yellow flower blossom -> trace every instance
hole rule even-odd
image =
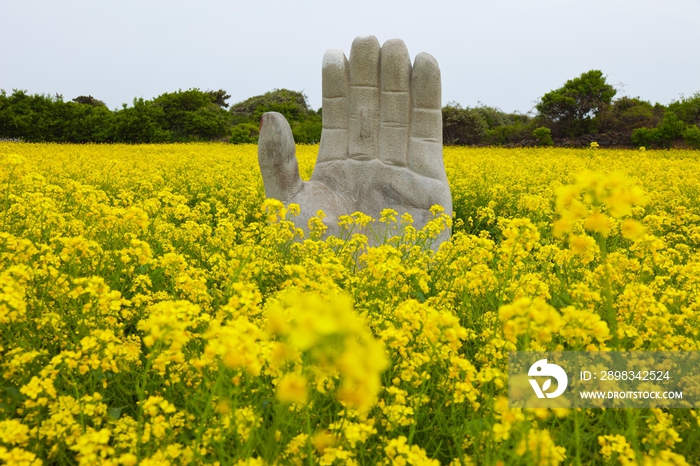
[[[294,403],[305,404],[308,398],[307,379],[303,375],[291,373],[284,376],[277,386],[277,398],[281,401],[287,403]]]
[[[522,456],[527,454],[533,463],[544,466],[555,466],[561,464],[566,458],[566,449],[554,443],[548,430],[541,430],[533,429],[527,432],[526,437],[519,442],[515,450],[517,455]]]

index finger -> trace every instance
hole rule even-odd
[[[348,148],[348,93],[349,89],[348,78],[348,61],[341,49],[328,49],[324,55],[322,69],[322,132],[318,158],[318,162],[343,159],[347,158]]]

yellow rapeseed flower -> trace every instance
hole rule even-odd
[[[292,403],[305,404],[308,399],[308,393],[307,386],[308,382],[306,377],[300,374],[294,373],[287,374],[279,381],[276,392],[277,398],[284,403]]]

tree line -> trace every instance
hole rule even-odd
[[[561,88],[548,92],[539,99],[535,107],[537,114],[505,113],[498,109],[484,105],[464,108],[455,103],[448,103],[443,109],[443,140],[448,145],[502,145],[521,141],[534,142],[539,145],[554,145],[554,139],[565,140],[587,135],[620,134],[631,143],[640,146],[670,147],[673,142],[682,139],[691,147],[700,148],[700,91],[689,97],[683,96],[666,106],[657,103],[653,104],[638,97],[623,96],[615,99],[617,91],[606,79],[600,70],[591,70],[565,83]]]
[[[228,103],[230,96],[225,90],[203,91],[196,89],[165,93],[151,100],[135,99],[131,106],[123,105],[121,109],[111,110],[101,101],[91,96],[80,96],[66,102],[61,95],[28,94],[25,90],[14,90],[10,95],[0,89],[0,138],[33,142],[110,143],[150,143],[208,141],[223,141],[233,143],[257,143],[260,116],[267,111],[281,112],[290,123],[295,140],[299,143],[317,143],[320,139],[322,109],[312,110],[304,93],[283,89],[275,90],[232,105]],[[600,70],[591,70],[565,83],[561,88],[548,92],[537,101],[535,114],[510,113],[485,105],[464,108],[453,101],[443,107],[443,141],[449,145],[505,145],[526,141],[541,145],[552,145],[557,141],[584,135],[623,134],[630,142],[639,146],[669,147],[673,142],[683,138],[690,147],[700,148],[700,91],[689,97],[682,96],[666,106],[627,96],[615,98],[617,92]]]
[[[0,138],[33,142],[102,143],[154,143],[208,141],[224,141],[234,143],[257,143],[260,116],[267,111],[279,111],[289,119],[297,143],[314,143],[320,141],[321,127],[321,114],[308,107],[306,97],[302,93],[283,89],[270,92],[230,106],[228,102],[230,96],[225,90],[203,91],[196,89],[165,93],[151,100],[135,98],[131,106],[123,105],[121,109],[111,110],[101,101],[91,96],[80,96],[66,102],[61,95],[30,94],[22,90],[13,90],[12,95],[0,89]]]

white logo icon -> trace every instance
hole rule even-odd
[[[568,377],[566,373],[560,366],[551,363],[547,363],[547,359],[542,359],[535,362],[530,368],[528,372],[528,376],[533,377],[549,377],[544,383],[541,388],[536,379],[529,378],[529,381],[538,398],[554,398],[560,396],[565,390],[568,384]],[[558,385],[556,390],[550,393],[546,393],[550,387],[552,382],[552,377],[556,380]]]

